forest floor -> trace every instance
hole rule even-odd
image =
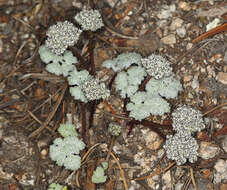
[[[63,0],[0,0],[0,190],[46,190],[51,183],[55,182],[65,185],[70,189],[99,190],[188,190],[206,190],[227,189],[227,44],[227,2],[222,0],[184,0],[107,0],[103,1]],[[206,125],[205,129],[194,136],[199,144],[199,157],[196,163],[187,163],[181,166],[176,165],[174,161],[168,159],[163,148],[166,136],[174,133],[171,124],[171,112],[161,117],[150,116],[141,122],[129,122],[131,119],[125,111],[124,105],[127,100],[123,100],[112,86],[111,91],[111,97],[106,101],[101,100],[84,104],[74,100],[68,90],[67,79],[48,73],[45,69],[45,65],[40,59],[38,52],[40,45],[44,43],[47,29],[52,25],[65,20],[75,23],[74,17],[88,2],[91,7],[100,10],[104,23],[104,27],[92,34],[92,39],[86,33],[82,34],[79,41],[75,47],[79,56],[79,66],[88,68],[93,63],[96,75],[108,84],[114,76],[114,71],[102,67],[103,61],[115,57],[122,52],[136,52],[146,57],[153,53],[160,54],[170,61],[174,71],[182,83],[183,91],[179,93],[177,98],[169,101],[172,111],[181,104],[186,104],[200,110],[203,114]],[[60,123],[65,122],[72,117],[80,136],[86,142],[86,149],[81,152],[81,157],[86,158],[78,171],[72,172],[56,165],[49,157],[49,147],[59,135],[57,131]],[[109,151],[110,156],[106,183],[96,185],[91,182],[91,176],[97,165],[106,159]],[[117,121],[121,123],[123,128],[121,136],[113,140],[108,133],[108,123]]]

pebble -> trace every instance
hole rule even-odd
[[[170,5],[170,6],[165,8],[164,10],[163,8],[157,16],[159,19],[167,19],[172,16],[172,13],[176,11],[176,6],[174,4]]]
[[[186,47],[186,50],[188,50],[192,48],[193,46],[193,44],[192,43],[188,43]]]
[[[215,167],[216,173],[214,175],[214,183],[219,183],[223,180],[226,180],[227,178],[227,161],[223,160],[224,159],[219,159],[215,164],[214,169]]]
[[[183,27],[181,27],[176,30],[177,34],[180,38],[184,38],[186,34],[186,29]]]
[[[0,141],[2,139],[3,133],[3,129],[0,128]]]
[[[200,144],[199,153],[199,157],[203,158],[204,159],[210,159],[214,157],[218,154],[219,154],[220,149],[219,148],[218,146],[210,142],[208,142],[202,141]]]
[[[41,152],[41,156],[45,157],[47,154],[47,150],[45,149],[44,148]]]
[[[189,3],[182,1],[180,3],[179,1],[178,8],[181,9],[185,11],[187,11],[191,10],[191,7]]]
[[[158,134],[152,131],[150,131],[146,134],[145,139],[145,140],[147,147],[148,148],[152,150],[156,150],[160,148],[160,144],[161,145],[163,141],[159,136]]]
[[[189,75],[185,75],[183,80],[185,81],[183,82],[188,82],[192,80],[193,76]]]
[[[227,52],[226,50],[224,57],[224,62],[227,63]]]
[[[217,80],[222,83],[226,85],[227,83],[227,73],[223,72],[219,72],[217,76]]]
[[[178,182],[175,187],[175,190],[181,190],[184,184],[180,182]]]
[[[220,19],[216,18],[213,20],[213,21],[206,25],[206,31],[208,31],[216,27],[217,27],[218,23],[219,25]]]
[[[164,44],[168,45],[172,45],[176,43],[176,38],[174,34],[169,34],[169,35],[162,38],[161,40]]]
[[[0,40],[0,53],[4,52],[3,51],[3,43],[1,38]]]
[[[169,185],[171,185],[171,175],[170,170],[168,171],[162,176],[162,181],[163,179],[164,184]]]
[[[222,143],[222,147],[227,154],[227,136],[223,139]]]
[[[195,76],[192,82],[192,88],[194,89],[198,89],[199,87],[198,75],[197,77]]]
[[[181,27],[184,21],[182,19],[178,18],[177,18],[173,20],[170,26],[170,30],[176,31],[175,30]]]

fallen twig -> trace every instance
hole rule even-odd
[[[154,176],[159,175],[166,172],[168,170],[176,164],[176,162],[173,162],[169,164],[170,165],[163,169],[156,169],[154,172],[147,176],[139,177],[134,179],[135,181],[140,180],[142,180],[150,178]]]
[[[198,188],[196,184],[193,172],[193,168],[191,166],[190,168],[190,173],[192,182],[195,189],[198,190]]]
[[[58,108],[61,103],[64,96],[65,92],[68,87],[67,85],[64,85],[62,89],[62,90],[61,94],[56,103],[52,111],[49,115],[46,120],[41,127],[40,127],[33,132],[29,135],[29,138],[32,138],[41,133],[44,128],[46,128],[46,127],[54,116]]]
[[[198,37],[193,40],[192,43],[196,43],[204,39],[208,38],[217,34],[223,32],[227,31],[227,23],[225,23],[212,29],[204,33]]]

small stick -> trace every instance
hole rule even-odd
[[[196,190],[198,190],[198,188],[196,184],[193,172],[193,168],[191,166],[190,168],[191,180],[192,180],[193,186],[194,186]]]
[[[125,174],[124,176],[124,171],[123,171],[121,166],[118,160],[112,152],[110,152],[110,154],[113,158],[117,164],[120,170],[120,172],[123,182],[125,190],[128,190],[128,185],[126,181]]]
[[[84,143],[88,144],[87,143],[87,139],[86,134],[87,129],[86,126],[86,108],[85,110],[86,104],[85,103],[81,103],[81,107],[82,119],[82,136]]]
[[[58,108],[61,103],[67,88],[69,87],[66,85],[64,85],[62,89],[62,90],[61,94],[56,103],[52,111],[49,115],[46,120],[41,127],[40,127],[33,132],[29,135],[29,139],[32,138],[41,133],[44,128],[46,128],[46,127],[54,116]]]
[[[193,40],[192,43],[196,43],[204,39],[208,38],[217,34],[223,32],[227,31],[227,23],[225,23],[212,29],[204,33]]]
[[[227,105],[227,102],[224,103],[215,107],[210,110],[206,111],[203,115],[204,116],[214,111],[219,108],[224,106]]]
[[[109,108],[113,115],[116,121],[120,124],[121,124],[121,122],[117,116],[116,118],[116,112],[109,103],[105,100],[104,99],[104,104]]]
[[[115,24],[115,28],[117,28],[123,21],[128,14],[134,6],[134,4],[133,3],[129,5],[123,14],[123,17]]]
[[[173,162],[169,164],[169,166],[163,169],[156,169],[154,172],[147,176],[140,177],[133,179],[137,181],[138,180],[142,180],[150,178],[154,176],[159,175],[166,172],[168,170],[176,164],[176,162]]]

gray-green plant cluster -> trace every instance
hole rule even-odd
[[[81,163],[81,159],[79,155],[80,151],[84,149],[86,147],[85,146],[84,142],[79,139],[75,130],[75,126],[71,124],[61,124],[60,128],[58,129],[59,133],[65,138],[56,138],[53,143],[54,144],[50,145],[49,151],[50,157],[53,161],[56,161],[57,166],[63,166],[67,169],[76,171],[76,170],[80,168]]]
[[[67,190],[67,186],[63,186],[57,183],[53,183],[49,185],[48,190]]]
[[[121,133],[122,129],[121,125],[120,125],[116,123],[110,123],[108,127],[108,129],[109,133],[113,136],[119,136]]]
[[[101,16],[100,12],[98,10],[88,9],[85,8],[77,14],[74,18],[81,26],[84,31],[91,30],[91,31],[95,31],[104,26]]]
[[[172,67],[170,66],[170,62],[165,58],[160,55],[152,54],[146,58],[142,58],[141,62],[142,62],[143,67],[145,67],[148,74],[154,78],[155,79],[163,79],[164,77],[168,77],[174,74],[172,72]]]
[[[46,69],[49,72],[58,75],[62,75],[68,79],[69,85],[71,85],[70,90],[71,95],[73,96],[75,100],[79,100],[83,102],[86,102],[99,99],[104,99],[109,97],[110,91],[106,88],[105,84],[98,79],[91,76],[86,70],[78,71],[77,70],[74,64],[78,63],[77,57],[74,57],[71,51],[66,50],[69,46],[73,46],[77,42],[82,31],[75,27],[72,23],[66,21],[64,22],[59,22],[55,25],[51,26],[48,30],[46,34],[47,38],[44,45],[40,46],[39,51],[40,57],[43,62],[47,64]],[[82,26],[83,30],[89,30],[94,31],[103,26],[103,23],[99,11],[95,10],[90,10],[84,9],[74,17]]]
[[[197,161],[198,152],[199,146],[195,138],[194,138],[190,135],[192,134],[182,131],[175,134],[176,135],[171,135],[167,136],[167,139],[165,143],[164,148],[166,151],[167,158],[171,159],[176,161],[177,165],[181,165],[185,163],[186,163],[187,160],[189,160],[189,162],[193,163]]]
[[[116,58],[112,59],[105,60],[102,65],[102,66],[107,68],[112,69],[116,72],[121,71],[121,70],[129,68],[132,64],[139,65],[137,66],[141,65],[141,61],[142,57],[140,54],[133,52],[128,52],[130,53],[125,53],[119,54]]]
[[[105,177],[105,171],[108,167],[108,163],[106,162],[102,162],[100,166],[99,165],[93,173],[92,178],[92,182],[97,184],[100,183],[104,183],[106,181],[107,177],[106,175]]]
[[[199,110],[197,110],[185,105],[178,107],[172,114],[172,119],[173,121],[172,126],[173,124],[173,129],[178,132],[181,131],[187,131],[190,133],[203,130],[205,127],[202,114]]]
[[[65,21],[63,22],[59,22],[56,24],[50,27],[49,28],[46,34],[47,36],[47,38],[45,42],[45,46],[51,50],[51,51],[57,55],[60,55],[64,53],[66,49],[70,46],[72,46],[77,42],[82,31],[76,27],[71,23],[69,21]]]
[[[185,105],[181,106],[180,106],[175,110],[173,111],[172,116],[172,124],[173,128],[177,133],[174,135],[167,136],[167,139],[165,143],[164,148],[166,151],[167,158],[171,159],[176,161],[178,165],[182,165],[183,164],[188,160],[190,161],[189,162],[193,163],[197,161],[198,151],[199,147],[195,138],[192,137],[192,134],[197,131],[200,131],[205,128],[205,125],[200,111]]]
[[[141,120],[147,118],[150,114],[157,115],[162,115],[170,111],[170,107],[168,102],[164,98],[168,99],[177,97],[178,92],[182,90],[182,86],[179,80],[175,76],[169,62],[165,58],[160,55],[152,54],[147,58],[142,58],[142,56],[136,53],[125,53],[118,55],[116,59],[110,60],[106,60],[103,64],[104,67],[111,68],[115,71],[119,71],[116,77],[114,82],[116,90],[119,92],[121,97],[124,98],[128,97],[130,100],[126,107],[129,112],[130,110],[130,116],[137,120]],[[145,91],[138,92],[139,87],[144,79],[148,74],[151,78],[145,87]],[[111,67],[111,63],[113,64]]]
[[[93,101],[94,100],[101,99],[105,99],[109,97],[110,95],[110,91],[106,88],[105,84],[98,79],[93,77],[94,76],[89,75],[88,71],[84,70],[80,71],[78,71],[75,69],[70,73],[68,79],[70,85],[74,85],[71,87],[70,88],[70,92],[72,96],[73,96],[75,100],[79,100],[83,102]]]

